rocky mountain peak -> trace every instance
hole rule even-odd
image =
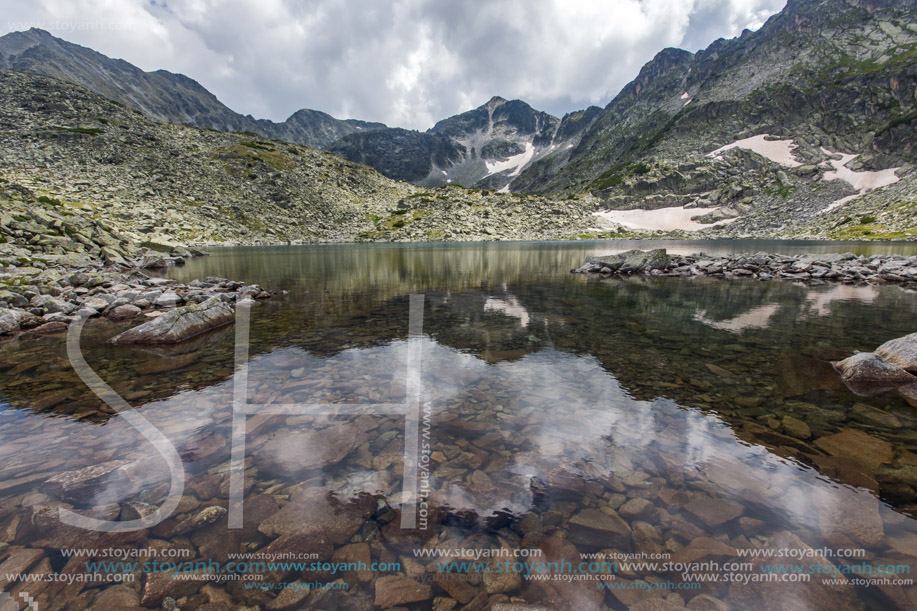
[[[506,99],[500,96],[494,96],[481,107],[486,109],[492,110],[501,105],[507,103]]]
[[[674,74],[678,79],[686,76],[695,55],[682,49],[669,47],[662,50],[650,61],[642,67],[636,78],[623,88],[617,98],[635,98],[648,90],[654,82]],[[609,108],[614,102],[609,103]]]

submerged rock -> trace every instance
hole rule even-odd
[[[255,456],[259,466],[268,472],[284,477],[298,475],[311,470],[326,468],[338,463],[345,458],[356,448],[369,438],[355,426],[337,425],[325,429],[278,433],[256,452]]]
[[[585,546],[602,548],[607,547],[627,549],[630,547],[631,535],[631,530],[627,523],[618,516],[593,509],[585,509],[571,518],[569,525],[569,539],[574,543]]]
[[[348,498],[338,498],[327,488],[312,487],[298,490],[293,494],[289,503],[259,524],[258,531],[268,537],[274,537],[298,533],[309,533],[318,529],[335,545],[345,545],[377,508],[377,502],[367,494]]]
[[[917,383],[917,377],[909,373],[897,365],[891,363],[875,353],[860,353],[833,364],[850,391],[865,396],[870,396],[891,390],[903,385]]]
[[[408,604],[421,602],[432,598],[432,586],[422,584],[414,580],[407,578],[393,575],[377,579],[375,586],[375,607],[386,609]]]
[[[817,439],[814,443],[816,447],[831,455],[846,459],[874,472],[882,464],[891,463],[894,456],[893,447],[888,442],[858,430],[847,429],[839,433]]]
[[[732,520],[742,515],[744,508],[741,504],[729,499],[703,497],[699,497],[694,499],[685,505],[685,509],[709,527],[713,528]]]
[[[122,333],[109,340],[113,344],[123,345],[128,344],[155,344],[176,343],[200,334],[208,330],[231,323],[234,319],[233,307],[218,297],[212,297],[201,303],[178,308],[152,320]]]

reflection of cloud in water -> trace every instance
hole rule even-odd
[[[446,483],[433,497],[457,510],[471,510],[485,516],[506,508],[518,513],[531,509],[532,496],[519,494],[530,489],[533,477],[549,482],[553,473],[564,472],[587,481],[615,476],[622,480],[657,476],[661,467],[682,471],[706,490],[711,484],[727,497],[754,508],[761,515],[796,528],[817,528],[819,512],[812,507],[813,488],[817,490],[822,506],[840,506],[845,503],[876,504],[869,492],[837,486],[822,479],[814,470],[786,460],[757,445],[748,444],[738,439],[731,427],[712,414],[681,406],[666,398],[638,402],[591,357],[579,357],[549,349],[514,362],[500,363],[492,375],[509,395],[521,398],[514,408],[491,413],[486,421],[493,422],[509,446],[531,450],[512,453],[504,474],[495,474],[493,479],[504,478],[490,494],[480,494],[461,481]],[[433,362],[451,358],[440,346]],[[541,401],[520,400],[524,397],[544,397]],[[469,367],[484,368],[484,364],[468,362]],[[432,435],[436,445],[437,434],[435,426]]]
[[[782,308],[779,304],[767,304],[754,308],[745,313],[728,320],[720,321],[715,321],[708,318],[705,310],[698,310],[694,316],[695,320],[713,328],[735,333],[750,329],[760,329],[768,327],[772,316]]]
[[[830,314],[829,304],[836,301],[858,301],[864,303],[871,303],[879,296],[879,290],[873,286],[859,286],[837,285],[827,290],[817,291],[813,290],[808,293],[805,304],[813,316],[826,316]]]
[[[653,478],[683,471],[688,489],[717,490],[726,497],[743,503],[752,512],[797,528],[818,528],[834,508],[851,504],[878,507],[867,491],[835,486],[812,470],[779,457],[760,446],[739,441],[732,428],[714,415],[682,406],[667,398],[636,401],[594,357],[583,357],[548,348],[515,361],[489,364],[425,338],[423,362],[423,393],[433,407],[432,450],[482,439],[460,431],[463,423],[483,424],[495,443],[482,445],[489,456],[482,466],[494,484],[476,487],[469,468],[434,470],[432,502],[486,516],[505,509],[518,513],[530,510],[534,502],[531,487],[534,477],[548,482],[559,471],[575,479],[601,481],[612,476],[624,481]],[[269,372],[284,371],[283,362],[298,360],[307,378],[313,368],[341,373],[341,379],[354,381],[353,392],[366,392],[368,384],[397,402],[407,344],[399,340],[383,346],[348,350],[327,358],[314,357],[295,347],[256,356],[250,364],[258,383],[272,387],[275,383]],[[232,378],[204,391],[190,391],[143,407],[145,413],[183,452],[207,431],[229,431]],[[378,470],[358,466],[352,457],[322,471],[329,486],[350,495],[358,492],[385,493],[394,501],[402,490],[400,477],[381,477]],[[112,454],[132,458],[126,447],[143,453],[144,445],[117,417],[94,439]],[[109,502],[121,491],[106,487],[93,491],[98,503]],[[400,437],[403,425],[399,419],[375,433]],[[264,432],[251,434],[249,450],[253,453],[266,438]],[[437,425],[454,415],[459,430]],[[505,458],[505,466],[487,469],[488,461]],[[387,389],[374,386],[385,377],[396,383]],[[284,424],[291,429],[311,426],[304,421]],[[225,459],[227,446],[217,454]],[[818,507],[812,507],[817,492]]]

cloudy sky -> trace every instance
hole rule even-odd
[[[393,126],[427,130],[437,120],[480,105],[494,95],[522,99],[557,116],[593,104],[604,106],[659,49],[672,45],[696,52],[717,38],[738,36],[744,27],[755,29],[784,5],[785,0],[65,0],[63,0],[0,0],[2,33],[40,26],[57,36],[131,62],[146,70],[164,69],[192,76],[236,112],[281,121],[300,108],[320,109],[339,117],[381,121]]]

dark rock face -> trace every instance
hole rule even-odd
[[[277,124],[267,120],[258,120],[257,123],[261,130],[256,132],[272,138],[319,148],[325,149],[334,142],[347,135],[352,133],[386,129],[385,124],[349,119],[343,120],[337,119],[326,113],[320,111],[308,109],[303,109],[296,112],[285,121]]]
[[[234,319],[233,307],[216,295],[201,303],[175,309],[153,320],[121,333],[109,341],[114,344],[163,344],[176,343],[193,337],[211,329],[231,323]]]
[[[464,151],[457,145],[444,136],[407,130],[398,128],[349,134],[333,144],[327,150],[352,161],[369,165],[387,177],[410,181],[418,181],[428,176],[435,166],[446,167],[458,162]]]

